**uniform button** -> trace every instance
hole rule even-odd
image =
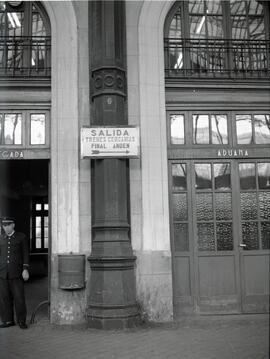
[[[6,262],[9,263],[9,261]]]

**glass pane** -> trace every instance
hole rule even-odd
[[[36,210],[41,210],[42,206],[41,204],[36,204]]]
[[[265,40],[265,35],[264,18],[262,17],[249,17],[248,21],[249,29],[249,39],[252,40]]]
[[[213,218],[213,213],[212,194],[210,193],[197,193],[196,196],[196,209],[197,219],[198,221],[205,220],[212,220]]]
[[[173,207],[173,216],[174,220],[186,220],[187,218],[187,202],[186,193],[178,193],[172,195]]]
[[[194,144],[209,144],[209,116],[207,115],[193,115],[193,138]]]
[[[204,5],[204,0],[189,0],[189,13],[198,14],[198,13],[203,14],[204,14],[205,10]]]
[[[174,242],[175,250],[178,251],[187,251],[189,250],[188,233],[188,224],[184,223],[175,223],[174,226]]]
[[[269,144],[270,142],[270,116],[268,115],[254,115],[254,121],[255,139],[255,143],[258,144]]]
[[[202,163],[198,164],[195,164],[196,189],[212,189],[212,182],[211,169],[211,165],[209,164]]]
[[[258,175],[259,189],[270,189],[270,163],[258,163]]]
[[[198,244],[198,250],[201,251],[215,251],[215,247],[214,230],[214,225],[211,223],[201,223],[197,224]]]
[[[252,142],[252,124],[251,115],[236,115],[236,123],[237,139],[237,143],[240,144],[251,144]]]
[[[42,248],[41,247],[41,238],[36,237],[38,238],[36,238],[36,242],[35,245],[36,243],[35,247],[38,249]]]
[[[242,15],[246,14],[246,5],[245,1],[241,0],[230,0],[230,10],[232,15],[235,14]]]
[[[170,25],[169,34],[169,38],[181,38],[182,34],[181,29],[181,8],[179,5],[179,7],[174,15],[174,16]]]
[[[36,217],[36,227],[41,227],[41,217]]]
[[[228,163],[215,163],[214,166],[214,173],[215,189],[218,190],[229,190],[231,187],[231,178],[230,171],[231,173],[230,164]]]
[[[44,69],[45,65],[45,47],[44,42],[40,41],[42,40],[38,40],[34,42],[32,42],[31,61],[31,67],[37,69],[35,70],[39,70]]]
[[[270,192],[259,192],[259,201],[260,217],[263,219],[270,220]]]
[[[24,13],[22,12],[7,12],[7,18],[8,24],[7,22],[8,30],[8,36],[11,37],[19,37],[23,36],[24,17]]]
[[[261,231],[262,245],[262,249],[270,249],[270,222],[262,222],[261,225]]]
[[[205,1],[206,7],[206,13],[209,15],[213,14],[217,14],[221,15],[222,13],[222,2],[221,4],[220,0],[207,0],[209,1]]]
[[[45,144],[45,114],[31,114],[31,142],[30,140],[31,145],[38,145]]]
[[[44,204],[44,210],[49,210],[49,205],[48,204]]]
[[[257,194],[248,192],[249,193],[241,193],[240,197],[241,207],[241,216],[243,220],[256,219],[257,219]]]
[[[238,40],[242,40],[247,39],[248,31],[247,32],[248,28],[246,18],[243,16],[233,16],[231,20],[232,38],[233,39]]]
[[[255,222],[245,222],[243,223],[242,224],[242,234],[243,244],[244,242],[247,246],[246,249],[253,250],[259,249],[259,245],[258,228],[258,224]]]
[[[170,116],[171,132],[171,143],[174,144],[183,144],[185,143],[184,124],[184,116],[182,115],[172,115]]]
[[[206,28],[205,23],[206,17],[204,16],[196,16],[190,15],[190,37],[193,38],[203,38],[203,40],[206,36]]]
[[[247,5],[248,5],[248,14],[251,15],[262,15],[263,13],[263,9],[262,2],[257,0],[256,1],[252,0],[250,1],[249,1]]]
[[[240,186],[241,189],[245,190],[250,189],[254,189],[256,188],[255,169],[255,164],[253,163],[240,163],[239,166]]]
[[[215,144],[228,144],[227,122],[227,116],[225,115],[211,115],[212,133],[212,143]]]
[[[22,130],[22,115],[20,114],[5,114],[4,133],[4,142],[6,145],[15,144],[22,144],[22,140],[21,136]]]
[[[173,186],[173,190],[185,190],[187,189],[186,176],[186,165],[184,164],[173,164],[172,167],[172,176]]]
[[[217,233],[217,250],[220,251],[224,251],[233,250],[233,236],[232,223],[217,223],[216,229]]]
[[[41,16],[38,12],[33,12],[32,17],[32,36],[46,36],[46,32],[45,27],[43,20]],[[35,10],[33,9],[33,11],[37,11]]]
[[[231,193],[216,193],[215,198],[216,220],[228,220],[232,219],[232,202]]]
[[[208,14],[207,19],[207,26],[208,38],[215,38],[219,39],[223,38],[223,21],[222,16],[209,16]]]
[[[49,223],[47,215],[45,218],[44,216],[44,227],[48,227],[48,223]]]
[[[44,248],[48,248],[48,239],[46,236],[44,239]]]
[[[44,237],[47,238],[48,238],[48,227],[44,227]]]
[[[36,227],[35,232],[36,236],[36,240],[38,238],[41,238],[41,228],[40,227]]]

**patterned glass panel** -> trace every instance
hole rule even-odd
[[[225,115],[211,115],[212,135],[212,143],[215,144],[228,144],[228,140],[227,121],[227,116]]]
[[[196,185],[196,189],[212,189],[212,180],[211,169],[211,165],[206,163],[202,163],[198,164],[195,164],[195,169]]]
[[[193,115],[193,138],[194,144],[209,144],[209,116],[207,115]]]
[[[252,193],[246,192],[248,193],[241,193],[240,197],[241,207],[241,215],[243,220],[257,219],[257,197],[256,193]]]
[[[22,115],[20,114],[5,114],[4,133],[4,143],[7,145],[18,144],[18,145],[22,143]]]
[[[45,114],[31,114],[31,139],[30,141],[31,145],[40,145],[45,144]]]
[[[181,220],[186,220],[187,218],[187,202],[186,193],[178,193],[172,195],[173,205],[173,218],[178,221]]]
[[[183,144],[185,143],[184,124],[184,116],[182,115],[172,115],[170,116],[171,136],[171,143],[174,144]]]
[[[260,217],[263,219],[270,220],[270,192],[259,192],[259,201]]]
[[[251,250],[255,250],[259,249],[259,244],[258,227],[258,223],[256,222],[246,222],[242,223],[242,232],[243,244],[244,242],[247,246],[246,249]]]
[[[216,227],[217,237],[217,250],[220,251],[224,251],[233,250],[233,238],[232,223],[217,223]]]
[[[213,218],[213,213],[212,194],[210,193],[197,193],[196,198],[196,209],[197,219],[198,221],[205,220],[212,220]]]
[[[270,249],[270,222],[262,222],[261,225],[261,231],[262,245],[262,249]]]
[[[258,177],[259,189],[270,189],[270,164],[269,162],[267,163],[258,163]]]
[[[197,224],[198,244],[198,250],[201,251],[215,251],[215,247],[214,228],[214,224],[210,223],[199,223]]]
[[[187,189],[186,174],[186,165],[184,164],[173,164],[172,167],[172,176],[173,186],[173,190],[185,190]]]
[[[174,226],[174,242],[175,250],[178,251],[187,251],[189,250],[188,233],[188,224],[184,223],[175,223]]]
[[[255,139],[255,143],[258,144],[269,144],[270,142],[270,116],[268,115],[254,115],[254,119]]]
[[[214,173],[215,189],[218,190],[229,190],[231,187],[231,168],[229,163],[217,163],[215,164],[214,165]]]
[[[236,115],[236,123],[237,139],[237,143],[240,144],[251,144],[252,142],[252,122],[251,115]]]
[[[255,189],[256,187],[255,168],[255,164],[253,163],[240,163],[239,166],[240,186],[241,190]]]
[[[218,220],[228,220],[232,219],[232,204],[231,193],[216,193],[215,198],[216,218]]]

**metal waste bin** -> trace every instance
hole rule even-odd
[[[75,254],[64,254],[62,255],[58,255],[58,268],[59,280],[58,285],[60,289],[65,289],[69,290],[82,289],[85,287],[85,255]]]

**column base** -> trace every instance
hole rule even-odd
[[[117,309],[107,309],[109,310],[99,309],[100,310],[89,308],[87,314],[87,326],[90,328],[109,330],[114,329],[122,329],[133,328],[141,325],[142,323],[141,318],[139,314],[139,308],[135,305],[133,309],[134,314],[124,315],[123,311],[127,311],[122,309],[121,308],[120,313],[116,313]],[[104,310],[105,312],[110,311],[112,316],[105,316]],[[113,314],[112,312],[114,312],[114,316]]]

